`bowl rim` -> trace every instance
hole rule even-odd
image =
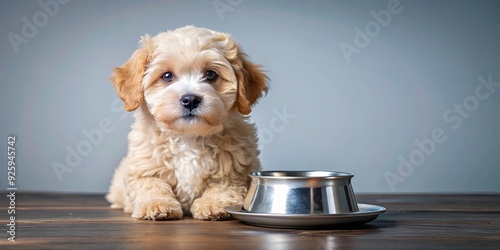
[[[302,179],[339,179],[352,178],[354,175],[350,173],[338,171],[320,170],[264,170],[262,171],[253,171],[249,173],[249,176],[253,178],[264,179],[289,179],[293,180]]]

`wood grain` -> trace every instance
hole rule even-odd
[[[271,249],[275,250],[288,249],[470,249],[500,249],[500,195],[357,195],[358,202],[384,206],[389,210],[372,222],[355,228],[335,228],[316,230],[277,229],[248,226],[236,220],[220,221],[198,221],[188,217],[177,221],[146,221],[136,220],[119,210],[110,209],[103,195],[18,193],[16,197],[16,243],[7,241],[7,233],[0,241],[0,249]],[[8,222],[6,194],[1,194],[3,211],[2,220],[4,225]]]

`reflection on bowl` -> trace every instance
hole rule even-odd
[[[251,183],[243,207],[245,211],[256,213],[285,214],[343,214],[357,212],[359,211],[351,184],[352,174],[342,172],[330,171],[257,171],[250,173]]]

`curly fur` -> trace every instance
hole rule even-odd
[[[222,207],[243,202],[249,184],[248,173],[260,169],[257,145],[256,128],[247,121],[252,106],[267,90],[267,78],[258,65],[252,64],[229,35],[201,28],[186,27],[162,33],[154,37],[145,36],[141,40],[142,46],[122,66],[115,69],[111,78],[117,93],[124,102],[125,110],[135,111],[135,122],[128,136],[129,145],[127,156],[122,160],[113,177],[107,198],[113,208],[120,208],[138,219],[180,219],[185,214],[191,214],[194,218],[204,220],[219,220],[229,217]],[[191,111],[195,118],[190,120],[182,115],[187,112],[179,100],[183,94],[197,94],[202,100],[198,108]],[[216,82],[207,83],[203,78],[203,74],[208,69],[216,71],[219,76]],[[172,72],[176,77],[174,82],[166,84],[160,77],[165,72]]]

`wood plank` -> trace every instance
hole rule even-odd
[[[136,220],[119,210],[111,209],[102,195],[21,193],[16,195],[16,243],[6,241],[7,233],[0,241],[0,249],[185,249],[331,249],[335,248],[368,249],[376,248],[387,249],[500,249],[500,195],[358,195],[358,201],[387,207],[388,211],[369,224],[352,228],[345,227],[316,230],[274,229],[245,225],[237,220],[219,221],[198,221],[188,217],[175,221],[148,221]],[[7,204],[3,197],[1,205]]]

